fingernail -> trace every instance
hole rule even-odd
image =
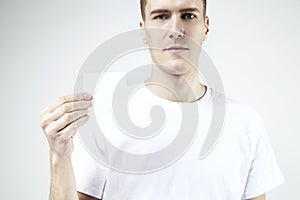
[[[91,99],[93,97],[89,94],[87,93],[83,96],[87,99]]]

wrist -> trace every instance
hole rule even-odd
[[[50,151],[50,158],[51,166],[55,167],[60,166],[65,166],[67,164],[71,163],[71,156],[63,156],[59,155],[56,153]]]

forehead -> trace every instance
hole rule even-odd
[[[153,10],[159,9],[174,10],[174,11],[179,10],[185,8],[198,8],[201,12],[202,4],[202,0],[147,0],[147,2],[145,10],[146,14],[151,14],[149,13]]]

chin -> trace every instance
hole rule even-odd
[[[164,71],[165,71],[170,74],[177,75],[183,75],[187,73],[190,69],[190,65],[189,67],[186,62],[175,62],[177,63],[171,62],[173,63],[169,63],[163,66],[162,66]]]
[[[161,70],[169,74],[176,75],[181,75],[185,74],[191,69],[192,65],[190,65],[188,61],[186,61],[183,57],[176,55],[170,55],[170,54],[167,56],[160,56],[156,57],[154,56],[152,57],[155,64],[158,65]]]

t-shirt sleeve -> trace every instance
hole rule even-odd
[[[262,118],[256,113],[254,119],[250,122],[247,130],[249,135],[250,141],[250,145],[253,149],[251,159],[251,163],[249,171],[246,185],[242,199],[248,199],[259,196],[271,190],[276,187],[285,182],[285,180],[282,174],[277,162],[265,129]]]
[[[106,183],[106,178],[107,168],[102,165],[95,160],[85,149],[82,145],[78,137],[76,135],[73,141],[74,141],[74,151],[72,155],[72,161],[73,167],[76,183],[76,187],[77,191],[97,198],[101,199],[103,195],[103,191]]]

